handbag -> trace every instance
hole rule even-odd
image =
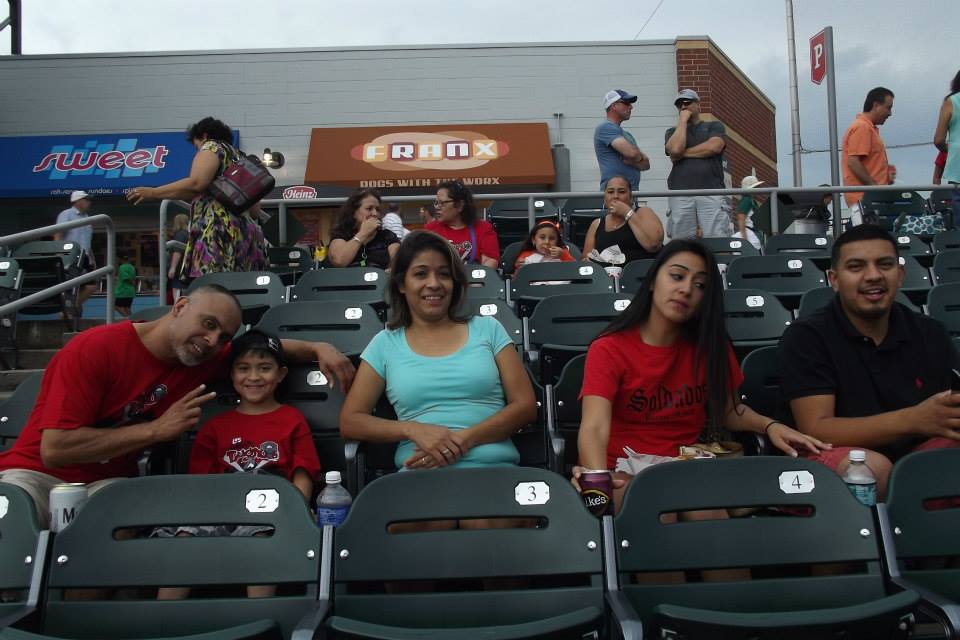
[[[903,214],[897,218],[893,226],[895,233],[901,233],[922,236],[931,236],[941,231],[945,231],[945,226],[943,216],[939,213],[932,214],[923,214],[919,215]]]
[[[229,145],[225,145],[232,156],[225,170],[212,181],[208,188],[209,193],[232,214],[239,215],[248,210],[270,192],[275,187],[275,179],[256,156],[245,154]]]

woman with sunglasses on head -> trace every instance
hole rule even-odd
[[[520,252],[515,263],[515,270],[526,264],[530,264],[542,262],[571,262],[575,260],[567,248],[561,236],[559,225],[551,220],[544,220],[537,223],[531,231]]]
[[[815,453],[828,445],[758,413],[740,402],[736,392],[743,378],[725,330],[721,278],[713,255],[702,243],[692,240],[675,240],[666,245],[655,260],[628,308],[609,325],[589,347],[581,392],[582,416],[578,439],[580,466],[574,468],[575,480],[584,468],[617,470],[614,474],[614,503],[619,506],[625,484],[632,478],[617,458],[626,458],[625,447],[643,455],[677,457],[681,445],[695,444],[706,431],[708,441],[717,441],[721,428],[765,434],[775,447],[794,457],[800,448]]]
[[[500,256],[500,249],[496,232],[489,222],[478,219],[476,209],[471,191],[458,181],[446,181],[439,185],[434,205],[439,218],[429,222],[424,226],[428,230],[436,233],[450,242],[464,263],[479,264],[494,268],[498,267]]]
[[[595,249],[600,253],[611,246],[618,246],[627,263],[637,260],[653,258],[662,245],[664,235],[663,226],[653,210],[648,207],[634,207],[629,181],[621,176],[614,176],[607,181],[604,190],[604,203],[607,213],[591,223],[586,235],[583,251],[583,260],[587,261],[591,252]]]

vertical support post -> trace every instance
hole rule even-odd
[[[278,239],[281,246],[287,246],[287,208],[286,203],[282,202],[278,206],[278,215],[280,216],[278,224]]]
[[[163,200],[160,205],[159,222],[158,247],[159,265],[159,303],[161,306],[166,304],[166,298],[168,283],[167,279],[168,263],[168,257],[166,247],[167,212],[170,200]]]
[[[828,97],[828,117],[831,167],[831,185],[836,186],[841,185],[840,177],[836,101],[836,88],[833,35],[832,27],[827,26],[825,30],[826,69]],[[833,192],[833,234],[835,239],[840,235],[841,227],[841,208],[839,192]]]
[[[800,135],[799,105],[797,79],[796,53],[794,29],[793,0],[786,0],[786,13],[788,48],[788,67],[790,98],[791,118],[792,148],[793,186],[798,187],[802,186],[801,140]]]
[[[774,190],[770,195],[771,227],[771,235],[775,235],[780,233],[779,216],[779,209],[778,192]]]
[[[114,281],[114,277],[116,273],[116,232],[114,224],[110,218],[107,222],[107,262],[109,267],[113,267],[113,271],[107,275],[107,299],[105,317],[105,322],[110,325],[113,321],[115,302]]]

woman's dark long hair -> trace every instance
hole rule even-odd
[[[331,235],[335,238],[349,239],[357,232],[357,225],[354,215],[364,199],[369,196],[375,197],[378,201],[382,203],[382,199],[381,195],[377,190],[371,189],[361,189],[354,192],[342,206],[338,213]]]
[[[477,212],[472,193],[469,188],[459,181],[445,181],[437,185],[437,190],[442,189],[447,190],[450,199],[454,200],[455,203],[461,203],[462,207],[460,214],[461,221],[466,225],[471,225],[477,219]]]
[[[424,251],[436,251],[445,257],[449,266],[453,282],[448,317],[454,322],[465,322],[470,316],[461,309],[466,296],[467,278],[462,260],[447,240],[435,233],[424,230],[415,230],[405,237],[391,263],[391,271],[386,293],[390,305],[391,313],[386,328],[393,329],[410,326],[412,322],[412,315],[405,297],[401,290],[404,284],[407,272],[417,255]]]
[[[960,93],[960,72],[959,70],[952,80],[950,86],[950,94],[946,97],[948,98],[957,93]]]
[[[694,240],[679,239],[669,242],[658,254],[628,308],[601,332],[601,336],[639,327],[645,324],[649,318],[653,303],[653,285],[661,268],[668,265],[670,258],[678,253],[689,252],[699,256],[704,260],[707,276],[702,300],[694,316],[681,327],[681,338],[696,345],[696,355],[695,366],[698,371],[704,365],[707,388],[707,420],[706,431],[708,440],[717,440],[721,432],[727,400],[733,397],[729,389],[729,339],[725,327],[722,280],[714,256],[703,244]]]
[[[527,251],[536,251],[534,243],[534,238],[538,231],[543,228],[551,228],[557,233],[557,246],[566,250],[567,247],[561,233],[560,227],[556,222],[549,220],[542,220],[535,225],[528,235],[527,239],[521,248],[520,253]]]

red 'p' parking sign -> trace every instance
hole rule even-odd
[[[810,53],[811,81],[815,84],[820,85],[826,74],[827,69],[826,52],[826,42],[825,31],[821,31],[810,39]]]

